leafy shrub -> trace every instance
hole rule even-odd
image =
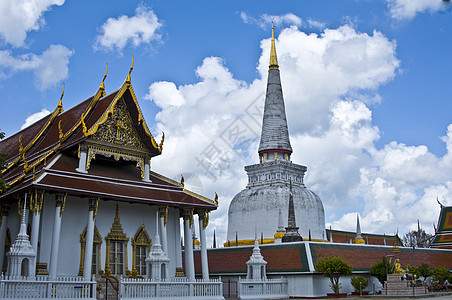
[[[368,286],[369,282],[367,279],[361,276],[357,276],[353,275],[351,279],[351,284],[353,287],[355,292],[359,292],[360,291],[360,287],[363,291]]]
[[[380,282],[383,285],[387,277],[387,274],[392,274],[394,270],[394,265],[389,262],[386,257],[382,257],[382,259],[374,264],[373,264],[371,268],[370,275],[376,277]]]
[[[315,266],[316,271],[321,273],[325,277],[329,277],[330,281],[330,286],[334,293],[339,293],[341,286],[338,279],[342,276],[350,275],[352,272],[352,267],[340,257],[324,257],[317,262]]]

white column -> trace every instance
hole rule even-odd
[[[168,250],[167,238],[167,234],[166,223],[168,215],[168,207],[166,206],[159,206],[159,222],[160,222],[159,226],[163,252],[169,257]]]
[[[150,165],[148,161],[146,164],[145,162],[144,169],[144,179],[142,180],[146,181],[150,181]]]
[[[87,173],[86,168],[87,157],[87,153],[86,149],[84,150],[80,150],[79,159],[79,165],[77,169],[76,167],[76,171],[83,173]]]
[[[32,214],[32,226],[31,231],[30,242],[36,254],[36,263],[38,260],[38,246],[40,227],[40,218],[43,202],[44,191],[35,191],[30,198],[32,200],[34,197],[33,206],[30,200],[30,210]]]
[[[176,272],[175,276],[178,277],[182,277],[184,276],[183,272],[182,259],[181,238],[180,223],[180,210],[176,208],[175,215],[175,224],[174,224],[176,232],[175,237],[176,260]]]
[[[1,272],[1,268],[3,267],[3,263],[5,254],[5,247],[6,235],[8,219],[10,204],[8,203],[3,203],[1,207],[1,216],[2,220],[0,228],[0,274]]]
[[[190,280],[195,280],[194,259],[193,254],[192,235],[190,227],[190,221],[193,218],[192,209],[185,209],[184,212],[184,242],[185,250],[184,248],[185,258],[185,267],[186,277]]]
[[[62,210],[64,210],[64,206],[66,197],[66,194],[55,194],[56,202],[54,222],[52,239],[51,252],[50,262],[49,275],[50,278],[56,278],[57,267],[59,247],[60,236],[61,222]]]
[[[37,247],[39,238],[39,234],[40,218],[41,211],[35,211],[34,213],[33,211],[32,228],[32,229],[30,241],[34,251],[37,255]]]
[[[206,238],[205,229],[205,224],[207,227],[207,219],[206,221],[207,216],[205,212],[201,214],[198,214],[199,220],[200,235],[201,251],[202,274],[204,280],[208,281],[209,279],[208,261],[207,252]]]
[[[97,203],[98,199],[94,198],[89,198],[89,205],[88,220],[86,237],[85,252],[84,263],[83,274],[83,278],[89,280],[91,277],[92,265],[93,243],[94,235],[95,215],[97,211]]]

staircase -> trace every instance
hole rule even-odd
[[[424,284],[420,286],[416,286],[415,280],[408,280],[404,279],[404,275],[409,277],[409,274],[387,274],[387,280],[384,285],[382,292],[382,295],[393,295],[391,296],[402,295],[408,296],[415,295],[421,295],[426,294],[427,290]]]
[[[103,278],[99,277],[95,279],[97,280],[98,288],[100,284],[101,286],[102,299],[100,295],[99,290],[98,291],[97,295],[97,299],[108,300],[118,300],[118,293],[117,291],[119,287],[118,283],[112,278]]]

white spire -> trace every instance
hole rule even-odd
[[[158,226],[159,221],[158,210],[156,213],[156,234],[153,243],[146,259],[146,264],[151,266],[147,269],[150,269],[150,279],[156,280],[160,280],[165,279],[167,266],[169,262],[169,259],[164,252],[160,243],[159,230],[159,224]],[[161,269],[161,264],[165,264],[165,274],[162,274]]]
[[[10,276],[35,276],[35,264],[36,254],[29,240],[29,236],[27,234],[27,227],[25,223],[26,205],[27,198],[27,194],[25,194],[24,206],[20,226],[20,230],[13,245],[10,247],[10,251],[7,253],[8,261],[8,269],[7,274]],[[28,261],[25,272],[22,266],[22,262],[26,257]]]

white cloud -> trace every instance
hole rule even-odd
[[[23,46],[28,31],[37,30],[45,24],[45,22],[42,16],[44,12],[48,11],[53,5],[63,5],[65,1],[63,0],[18,0],[14,1],[0,1],[0,36],[8,43],[16,47]]]
[[[253,24],[258,26],[264,29],[268,27],[273,22],[276,27],[287,25],[301,26],[302,22],[302,19],[292,13],[288,13],[284,15],[272,15],[266,14],[262,15],[258,18],[251,16],[244,12],[240,12],[240,16],[243,22],[247,24]]]
[[[33,114],[26,118],[25,123],[21,126],[21,130],[31,125],[49,114],[51,112],[46,109],[42,109],[41,111]]]
[[[308,26],[312,28],[320,29],[324,29],[326,27],[326,23],[319,21],[311,19],[308,19],[307,22]]]
[[[158,32],[162,25],[153,10],[147,7],[143,4],[140,4],[135,11],[135,16],[130,17],[123,15],[117,18],[110,18],[100,27],[100,35],[97,36],[94,48],[97,50],[103,50],[110,51],[115,49],[121,53],[128,43],[133,47],[137,47],[143,44],[147,44],[150,45],[151,41],[161,41],[161,36]]]
[[[431,12],[431,13],[447,9],[449,4],[442,0],[387,0],[390,13],[393,18],[401,20],[405,19],[409,20],[415,18],[416,14],[426,12]]]
[[[392,228],[394,218],[387,212],[388,206],[371,206],[370,196],[377,194],[382,199],[390,199],[396,189],[391,190],[393,178],[380,177],[384,180],[376,183],[375,178],[371,176],[382,160],[374,158],[384,156],[374,146],[379,137],[379,129],[372,125],[372,112],[366,104],[379,102],[378,88],[395,77],[399,64],[396,54],[396,44],[376,30],[371,35],[357,31],[348,25],[333,29],[327,29],[320,35],[303,33],[294,26],[282,30],[276,42],[292,145],[294,149],[292,159],[295,163],[308,165],[306,185],[320,195],[330,216],[328,220],[337,229],[350,229],[341,217],[359,207],[363,214],[364,224],[372,224],[369,220],[373,218],[378,224]],[[169,82],[155,82],[150,87],[146,99],[153,100],[162,110],[156,115],[156,130],[165,132],[166,137],[163,154],[153,162],[153,169],[173,176],[185,172],[196,173],[202,183],[205,196],[213,197],[215,190],[220,196],[220,208],[211,217],[213,225],[209,230],[216,228],[219,242],[225,240],[228,205],[233,196],[246,186],[247,178],[242,166],[257,163],[257,152],[265,93],[270,47],[270,38],[261,42],[262,53],[258,65],[258,77],[251,84],[236,79],[226,67],[223,60],[217,57],[206,57],[196,71],[199,79],[197,83],[177,86]],[[375,189],[375,193],[362,196],[363,186]],[[370,231],[382,228],[374,226],[363,229]]]
[[[74,51],[67,48],[61,45],[52,45],[40,55],[30,53],[15,57],[8,50],[0,51],[0,79],[4,79],[12,76],[16,73],[22,71],[33,71],[35,79],[35,84],[39,89],[44,90],[55,85],[68,77],[68,68],[69,60]]]

